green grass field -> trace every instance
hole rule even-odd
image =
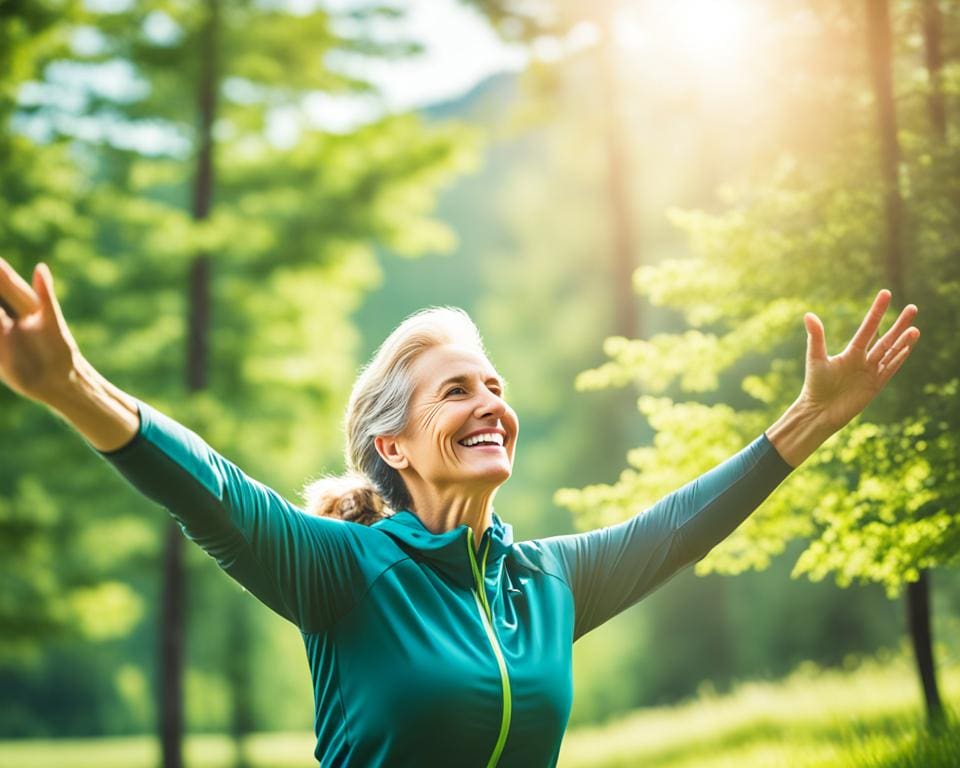
[[[692,701],[675,706],[643,710],[608,725],[569,732],[562,748],[560,765],[567,768],[643,766],[649,768],[741,768],[745,766],[804,768],[826,766],[883,768],[960,766],[960,727],[955,725],[942,740],[925,739],[918,682],[907,659],[880,663],[868,660],[852,671],[823,671],[806,664],[782,681],[744,683],[725,696],[704,694]],[[941,669],[941,692],[955,711],[960,699],[960,668]]]
[[[957,722],[939,738],[927,737],[922,723],[918,685],[908,659],[880,663],[868,660],[852,671],[822,671],[808,665],[800,668],[784,681],[744,683],[722,697],[705,692],[696,699],[676,706],[642,710],[602,727],[569,731],[565,739],[560,762],[561,768],[751,768],[834,766],[842,768],[955,768],[960,765],[960,726]],[[154,768],[158,763],[158,746],[152,737],[32,742],[0,742],[0,766],[10,768]],[[250,764],[256,768],[308,768],[312,763],[313,736],[301,734],[262,734],[251,737],[246,745]],[[233,748],[228,738],[217,736],[194,736],[188,741],[186,753],[189,768],[226,768],[233,765]],[[941,669],[941,690],[955,714],[960,703],[960,666]]]

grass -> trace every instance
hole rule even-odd
[[[0,741],[0,765],[4,768],[156,768],[160,763],[159,743],[152,735],[124,738],[27,741]],[[249,765],[253,768],[316,768],[317,762],[312,758],[315,742],[312,733],[269,733],[250,736],[244,743]],[[233,743],[228,737],[220,735],[196,735],[187,738],[184,754],[186,765],[190,768],[233,768],[235,755]]]
[[[917,679],[907,659],[883,663],[867,661],[854,671],[822,670],[805,664],[783,681],[743,683],[725,696],[705,695],[680,705],[642,710],[608,725],[569,732],[559,759],[561,768],[616,768],[641,765],[645,768],[739,768],[757,766],[868,768],[960,766],[960,728],[955,721],[945,737],[935,740],[926,738]],[[960,702],[960,669],[941,669],[941,690],[947,702]]]
[[[851,671],[824,671],[806,664],[781,681],[744,683],[722,697],[705,691],[696,699],[675,706],[645,709],[603,726],[569,731],[559,758],[561,768],[751,768],[824,768],[956,768],[960,763],[960,725],[957,720],[938,737],[929,736],[924,729],[917,680],[908,659],[883,662],[868,661]],[[0,767],[29,768],[156,768],[160,752],[154,737],[104,739],[0,742]],[[312,761],[313,739],[311,734],[254,734],[245,743],[252,768],[304,768],[317,765]],[[230,768],[233,764],[233,745],[227,737],[214,735],[190,737],[185,748],[189,768]],[[941,668],[940,683],[946,702],[960,704],[960,667]]]

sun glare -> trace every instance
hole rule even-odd
[[[639,10],[636,5],[617,19],[617,42],[626,52],[658,60],[666,64],[691,70],[697,77],[710,80],[736,77],[738,70],[747,65],[747,54],[752,44],[752,34],[758,26],[757,4],[748,0],[671,0],[670,2],[652,3]]]
[[[670,14],[674,17],[669,19],[673,28],[676,47],[683,55],[705,67],[729,63],[738,60],[746,44],[749,19],[744,3],[733,0],[688,0],[682,3],[672,3],[660,7],[671,9]]]

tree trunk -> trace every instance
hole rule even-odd
[[[633,275],[639,263],[630,178],[631,163],[629,145],[625,137],[626,129],[615,37],[615,12],[617,4],[614,0],[603,0],[596,8],[603,36],[599,54],[602,136],[606,158],[605,205],[611,251],[610,290],[613,306],[613,322],[610,334],[632,339],[641,338],[644,334],[639,298],[634,287]],[[612,467],[620,466],[626,453],[637,441],[638,431],[647,425],[638,412],[635,387],[629,386],[610,395],[603,411],[603,430],[609,438],[605,445]]]
[[[886,227],[885,264],[889,287],[902,304],[906,299],[902,262],[902,238],[903,204],[898,172],[900,159],[893,88],[891,31],[888,0],[865,0],[871,77],[877,109],[881,151],[881,166]],[[943,720],[943,710],[938,689],[930,629],[930,602],[927,571],[922,569],[919,581],[908,585],[906,597],[908,624],[925,701],[928,724],[935,726]],[[939,62],[939,48],[934,59]],[[927,61],[931,61],[929,50]]]
[[[184,644],[185,632],[185,575],[182,556],[183,540],[178,526],[171,524],[166,541],[164,580],[164,615],[161,625],[162,639],[162,758],[164,768],[183,768],[182,751],[184,726],[183,709]],[[193,219],[200,220],[207,218],[212,203],[213,181],[213,143],[212,128],[215,117],[217,84],[216,58],[219,17],[218,0],[207,0],[207,16],[200,37],[199,57],[197,149],[192,206]],[[207,381],[210,304],[210,263],[208,254],[199,253],[193,261],[189,275],[188,340],[186,375],[187,390],[192,393],[204,389]]]
[[[933,647],[930,617],[929,572],[925,569],[921,571],[919,581],[908,584],[906,598],[907,622],[912,641],[919,676],[921,680],[929,725],[936,730],[943,725],[945,720],[943,706],[939,694],[932,648]]]
[[[165,538],[161,619],[160,620],[161,672],[160,723],[163,768],[183,768],[182,751],[183,709],[184,582],[182,534],[178,525],[171,520],[168,525]]]
[[[943,23],[938,0],[923,0],[922,12],[925,60],[930,86],[928,98],[928,108],[931,124],[938,138],[944,140],[946,136],[946,114],[945,101],[942,83],[942,71],[943,63],[941,42]]]
[[[945,715],[938,688],[933,650],[932,630],[930,616],[930,573],[922,569],[918,582],[908,584],[906,600],[908,626],[911,635],[918,670],[921,680],[929,723],[935,730],[945,723]],[[928,108],[931,126],[941,143],[946,142],[946,109],[942,81],[943,56],[942,51],[942,17],[938,0],[923,0],[922,12],[925,59],[930,85]]]
[[[234,742],[234,768],[248,768],[250,764],[247,759],[244,743],[246,737],[253,728],[253,707],[250,671],[251,667],[253,622],[249,613],[251,606],[245,592],[233,596],[231,607],[231,639],[226,658],[226,670],[228,682],[231,692],[231,732]]]
[[[607,160],[607,184],[611,239],[613,250],[613,289],[615,305],[615,333],[630,339],[639,338],[641,331],[638,300],[633,285],[633,274],[636,268],[636,246],[631,208],[631,195],[629,185],[630,159],[624,134],[613,17],[616,4],[605,2],[601,11],[603,41],[600,47],[601,85],[603,101],[605,140]]]
[[[877,112],[881,154],[881,168],[886,229],[885,258],[886,275],[891,290],[898,301],[905,301],[902,269],[901,241],[902,237],[903,205],[899,179],[900,150],[898,141],[892,77],[892,52],[888,0],[866,0],[868,42],[871,76]]]

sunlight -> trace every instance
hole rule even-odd
[[[626,54],[656,60],[663,64],[688,70],[699,79],[715,80],[733,77],[745,67],[759,22],[757,5],[746,0],[675,0],[669,3],[658,3],[644,11],[633,7],[618,16],[616,39]]]
[[[688,0],[659,6],[664,16],[665,25],[671,34],[673,45],[679,53],[705,70],[718,66],[722,67],[739,61],[747,40],[751,20],[745,3],[737,0]]]

